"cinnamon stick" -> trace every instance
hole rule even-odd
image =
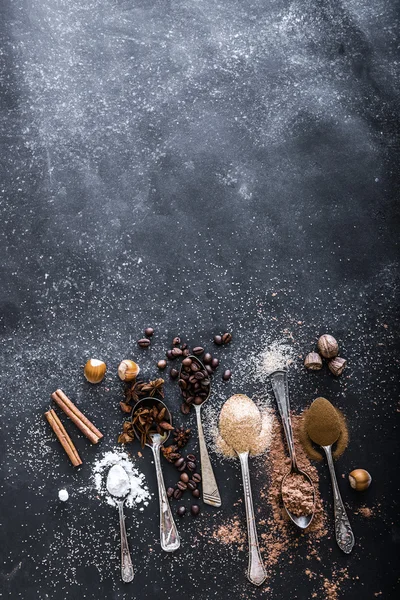
[[[56,435],[74,467],[81,465],[82,461],[73,443],[61,422],[53,409],[51,409],[45,413],[45,416],[52,429]]]
[[[92,443],[97,444],[99,440],[103,435],[79,410],[65,394],[60,390],[56,390],[51,396],[56,403],[84,434]]]

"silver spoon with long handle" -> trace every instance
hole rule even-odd
[[[152,443],[146,442],[146,446],[152,449],[155,465],[159,496],[160,510],[160,541],[162,549],[167,552],[172,552],[176,550],[180,547],[180,539],[176,525],[173,518],[169,501],[166,492],[164,480],[161,467],[160,454],[160,447],[167,441],[170,431],[166,432],[162,435],[150,431],[149,433]],[[162,401],[152,398],[145,398],[136,403],[133,409],[132,420],[135,413],[139,408],[146,407],[150,408],[155,405],[159,408],[165,408],[168,416],[168,421],[172,424],[171,414],[166,406]],[[134,424],[133,427],[136,437],[140,440],[140,435],[137,431]]]
[[[122,580],[126,583],[131,582],[134,578],[134,573],[125,526],[125,519],[123,507],[124,506],[125,498],[128,494],[130,489],[130,485],[128,476],[125,470],[119,465],[117,464],[112,466],[108,474],[106,485],[108,491],[116,500],[119,511],[119,515],[121,542],[121,574]]]
[[[203,501],[207,504],[216,507],[221,507],[221,498],[207,448],[204,435],[201,417],[201,411],[202,407],[209,397],[211,392],[211,383],[210,383],[208,395],[203,402],[199,405],[194,404],[196,415],[199,443],[201,468]],[[197,363],[201,369],[205,369],[203,363],[195,356],[192,355],[188,357],[193,361]]]
[[[286,478],[293,473],[302,476],[307,480],[311,487],[313,495],[313,508],[311,514],[297,516],[292,513],[285,504],[284,497],[282,496],[283,503],[286,511],[289,517],[299,528],[304,529],[309,526],[313,518],[315,510],[315,492],[314,485],[309,475],[298,467],[297,463],[291,422],[287,372],[283,370],[278,370],[270,374],[271,382],[278,408],[281,417],[291,461],[291,467],[289,471],[283,478],[281,484],[281,490],[284,485]]]

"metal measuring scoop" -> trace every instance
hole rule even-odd
[[[202,485],[202,494],[204,503],[217,507],[221,507],[221,498],[216,480],[211,463],[205,441],[201,417],[201,409],[204,404],[209,398],[211,391],[211,382],[208,387],[208,394],[207,396],[200,405],[193,404],[196,412],[197,427],[198,431],[200,454]],[[203,363],[195,356],[191,355],[188,358],[199,365],[200,369],[205,370]],[[180,370],[181,375],[183,368],[183,364]]]
[[[161,467],[160,454],[160,448],[169,439],[170,431],[167,431],[162,435],[156,432],[149,431],[148,434],[152,442],[147,441],[145,445],[152,449],[156,471],[159,496],[160,510],[160,540],[162,549],[167,552],[172,552],[179,548],[180,544],[180,538],[172,514],[169,501],[166,492],[164,480]],[[158,409],[165,408],[166,421],[172,424],[172,420],[171,413],[163,402],[157,399],[149,397],[138,401],[134,407],[132,413],[132,424],[133,418],[138,409],[145,407],[151,409],[154,405]],[[140,442],[141,436],[133,423],[133,429],[136,436]]]
[[[313,508],[311,514],[297,516],[290,512],[285,503],[284,495],[282,495],[283,504],[289,517],[299,528],[304,529],[309,526],[313,518],[315,510],[315,491],[313,482],[308,474],[300,469],[297,464],[291,422],[287,372],[283,370],[278,370],[270,374],[272,387],[281,417],[291,461],[291,466],[289,471],[282,480],[281,485],[281,492],[287,478],[294,473],[303,477],[309,482],[313,493]]]
[[[125,470],[120,465],[116,464],[109,470],[106,483],[107,490],[116,500],[119,511],[120,530],[121,540],[121,575],[122,579],[126,584],[132,581],[134,577],[134,573],[127,537],[125,525],[125,518],[123,508],[126,496],[127,496],[130,490],[130,484],[128,476]]]

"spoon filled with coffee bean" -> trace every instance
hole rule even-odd
[[[204,503],[217,507],[221,507],[221,499],[217,484],[211,463],[205,441],[201,417],[201,409],[203,405],[209,398],[211,391],[210,375],[208,370],[200,360],[195,355],[190,355],[183,359],[179,375],[179,384],[184,401],[182,408],[187,407],[190,411],[190,405],[194,406],[196,413],[200,452],[201,469],[201,473],[203,485],[203,499]]]

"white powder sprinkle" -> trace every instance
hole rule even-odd
[[[130,489],[125,502],[128,507],[132,507],[137,504],[143,503],[144,507],[148,505],[148,500],[151,496],[145,481],[145,476],[133,465],[133,459],[127,453],[122,450],[116,448],[103,454],[95,463],[92,470],[92,477],[95,488],[99,495],[104,497],[109,505],[113,506],[117,506],[117,502],[108,492],[106,486],[107,475],[111,467],[115,465],[119,465],[124,469],[128,476],[129,480]]]
[[[254,357],[254,375],[256,380],[264,382],[266,381],[271,373],[277,370],[288,368],[293,363],[295,356],[295,350],[293,346],[288,344],[287,340],[278,340],[266,345],[259,355]]]

